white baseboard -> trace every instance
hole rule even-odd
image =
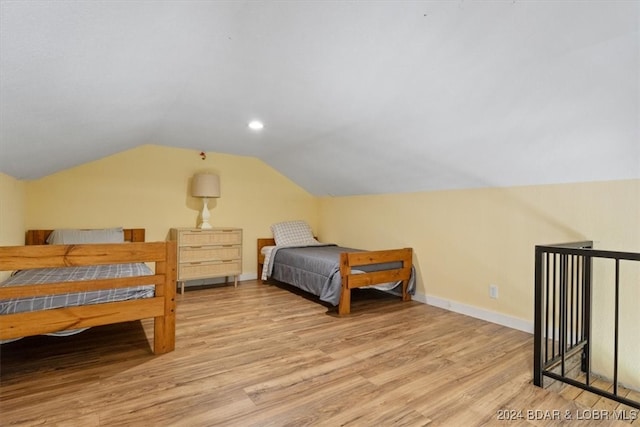
[[[257,273],[242,273],[239,277],[238,279],[239,281],[252,280],[256,280],[257,278]]]
[[[420,294],[416,293],[412,299],[426,304],[465,315],[494,323],[514,329],[533,334],[534,328],[533,322],[477,307],[450,300],[445,299],[431,295]]]

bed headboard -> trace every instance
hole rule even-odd
[[[29,230],[26,232],[25,245],[42,245],[46,244],[47,239],[53,230]],[[145,242],[145,228],[136,228],[134,229],[124,229],[124,238],[126,242]]]

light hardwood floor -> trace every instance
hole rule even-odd
[[[354,293],[353,314],[340,319],[324,305],[286,289],[247,281],[235,288],[227,286],[189,291],[178,297],[176,351],[156,357],[148,345],[153,336],[150,320],[98,327],[68,338],[34,337],[0,346],[0,425],[111,426],[291,426],[310,425],[331,426],[510,425],[630,425],[612,420],[574,420],[591,416],[601,398],[586,403],[574,400],[581,393],[560,393],[531,386],[532,337],[528,334],[436,308],[370,292]],[[499,420],[502,415],[516,417],[512,420]],[[617,405],[606,408],[623,410]]]

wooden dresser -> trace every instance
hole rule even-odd
[[[178,265],[177,280],[181,287],[181,293],[184,294],[184,281],[209,278],[224,277],[226,281],[229,276],[234,276],[234,286],[237,286],[238,276],[242,271],[242,228],[216,228],[210,229],[188,228],[171,228],[170,233],[170,240],[177,240],[177,259]]]

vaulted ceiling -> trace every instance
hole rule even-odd
[[[640,178],[640,2],[636,1],[273,1],[0,1],[0,171],[20,179],[34,179],[146,143],[258,157],[315,195],[346,195]],[[262,119],[266,127],[259,133],[246,128],[251,119]]]

